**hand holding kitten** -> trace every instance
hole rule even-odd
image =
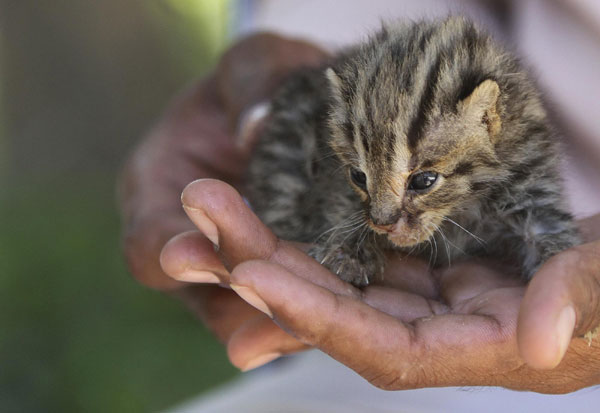
[[[598,280],[600,276],[600,215],[587,222],[586,226],[596,225],[596,232],[588,234],[590,243],[575,247],[550,259],[527,287],[505,273],[497,266],[474,262],[466,262],[438,272],[430,273],[425,262],[389,260],[385,285],[373,285],[359,290],[342,281],[286,241],[278,240],[256,217],[233,188],[220,181],[202,180],[190,184],[183,193],[183,201],[191,218],[199,228],[206,227],[207,218],[218,231],[219,254],[232,270],[229,280],[241,297],[274,320],[276,324],[300,341],[296,344],[281,335],[281,347],[268,335],[261,344],[270,358],[302,348],[302,344],[316,347],[353,369],[376,386],[390,390],[440,386],[495,386],[548,393],[565,393],[600,383],[600,342],[597,338],[590,343],[580,336],[600,323]],[[262,346],[254,342],[251,351],[256,352]]]
[[[417,333],[423,344],[433,345],[430,354],[415,354],[407,341],[397,342],[391,353],[378,353],[371,339],[397,332],[410,334],[409,325],[404,323],[445,309],[435,304],[435,291],[451,300],[466,301],[478,287],[481,294],[491,294],[510,280],[485,267],[471,263],[464,273],[447,274],[438,290],[435,279],[419,265],[390,265],[398,274],[387,277],[395,285],[371,287],[361,293],[344,283],[285,241],[278,241],[246,208],[232,188],[220,182],[200,181],[188,187],[188,191],[199,191],[186,201],[195,223],[205,231],[210,228],[205,219],[209,215],[218,233],[220,252],[216,254],[210,241],[185,218],[179,199],[182,187],[197,177],[219,178],[236,185],[243,175],[246,165],[246,152],[236,146],[228,127],[227,114],[231,112],[214,86],[215,77],[209,77],[197,87],[180,97],[136,152],[128,165],[121,190],[126,252],[131,270],[139,281],[150,287],[171,292],[182,299],[227,345],[230,358],[239,368],[250,369],[279,355],[302,350],[308,347],[284,331],[265,314],[248,305],[230,290],[214,284],[217,279],[226,286],[230,283],[228,269],[236,268],[232,276],[248,299],[250,290],[265,303],[278,323],[306,343],[320,347],[339,360],[373,379],[383,373],[400,388],[440,385],[441,381],[458,385],[466,382],[479,385],[491,384],[488,370],[504,366],[504,360],[493,353],[474,358],[458,369],[453,377],[436,377],[437,371],[426,371],[419,383],[401,378],[403,371],[390,368],[405,363],[409,367],[436,358],[453,362],[453,347],[439,338],[459,320],[466,321],[461,335],[447,338],[462,341],[462,350],[468,354],[478,349],[477,343],[487,340],[487,348],[498,350],[511,366],[522,366],[498,378],[496,384],[507,387],[553,392],[562,392],[598,383],[600,352],[597,340],[589,347],[581,340],[574,340],[566,354],[567,361],[551,372],[536,372],[519,361],[516,341],[525,360],[534,367],[552,367],[559,344],[555,335],[556,313],[566,301],[571,301],[577,315],[577,334],[599,323],[600,291],[597,257],[590,254],[577,265],[580,270],[575,273],[561,271],[564,263],[559,258],[548,272],[538,274],[528,288],[517,328],[518,303],[525,287],[510,287],[516,295],[494,307],[484,316],[471,313],[442,315],[434,324]],[[280,38],[268,40],[273,64],[290,69],[290,57],[313,62],[320,53],[307,53],[306,46]],[[332,342],[314,327],[333,321],[345,339]],[[332,301],[352,301],[347,312],[326,313]],[[597,251],[600,246],[598,242],[575,248],[582,251]],[[163,266],[172,278],[167,277],[158,265],[161,249]],[[214,185],[212,192],[201,189],[207,184]],[[265,45],[266,39],[256,37],[254,41]],[[551,307],[540,311],[539,301]],[[300,297],[307,297],[307,301],[293,301]],[[543,381],[549,387],[537,388]],[[404,302],[394,299],[401,294]],[[395,363],[384,366],[386,359]],[[594,232],[600,234],[600,224]]]

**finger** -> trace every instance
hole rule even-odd
[[[250,370],[265,364],[283,355],[290,354],[307,349],[308,346],[300,342],[277,326],[270,318],[262,314],[243,324],[236,330],[228,341],[227,350],[229,358],[232,364],[244,371]]]
[[[501,366],[507,371],[518,366],[520,362],[516,357],[516,343],[510,343],[510,327],[499,327],[500,321],[487,316],[461,315],[442,315],[416,320],[411,324],[406,324],[352,297],[338,295],[291,273],[278,265],[262,261],[248,261],[236,267],[232,273],[232,284],[246,288],[241,295],[267,314],[271,314],[280,326],[306,344],[316,346],[336,359],[359,373],[377,386],[388,389],[410,388],[437,385],[462,385],[493,382],[489,372]]]
[[[163,248],[160,257],[160,263],[165,273],[176,280],[187,282],[206,283],[213,283],[228,282],[229,278],[229,273],[225,268],[215,252],[213,245],[203,234],[197,231],[190,231],[177,235],[167,242]]]
[[[236,267],[232,273],[232,283],[237,286],[244,286],[245,290],[241,296],[245,299],[254,294],[248,301],[275,317],[278,323],[307,345],[316,345],[321,349],[355,370],[361,370],[371,363],[375,364],[374,368],[384,368],[381,358],[372,358],[372,352],[381,352],[384,345],[394,343],[399,348],[407,348],[410,341],[410,333],[402,324],[398,324],[396,320],[356,300],[337,295],[328,290],[294,275],[281,266],[261,261],[248,261]],[[379,329],[367,328],[368,324],[383,326]],[[383,354],[391,355],[389,347]],[[361,317],[355,318],[358,311]],[[262,304],[255,305],[260,299]]]
[[[600,325],[600,241],[576,247],[557,255],[546,262],[529,284],[520,309],[517,334],[520,353],[524,360],[534,368],[549,369],[557,366],[562,359],[570,343],[572,337],[584,334]]]
[[[342,281],[291,243],[279,240],[260,220],[251,210],[236,190],[222,181],[207,179],[195,181],[186,187],[182,195],[182,201],[187,214],[194,223],[219,249],[219,255],[229,270],[244,261],[255,259],[269,260],[277,263],[315,283],[338,293],[348,295],[357,295],[361,293],[349,284]]]
[[[210,179],[202,179],[191,183],[184,190],[181,197],[184,208],[189,217],[205,236],[213,242],[223,252],[231,265],[256,257],[268,258],[277,248],[278,241],[274,234],[266,228],[249,208],[236,190],[229,185],[221,181]]]

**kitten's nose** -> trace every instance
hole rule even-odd
[[[377,213],[373,211],[370,212],[370,218],[374,225],[384,230],[391,230],[394,224],[399,220],[402,215],[402,210],[397,210],[392,214],[385,214]]]

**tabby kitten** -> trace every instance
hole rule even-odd
[[[474,256],[490,256],[519,265],[523,278],[528,281],[547,258],[579,242],[572,218],[563,205],[558,167],[559,161],[556,138],[537,90],[518,60],[466,19],[453,17],[442,21],[395,24],[382,30],[368,41],[339,55],[320,70],[307,70],[292,75],[271,103],[271,111],[250,165],[248,196],[257,214],[281,238],[313,243],[311,255],[344,280],[362,287],[383,274],[385,250],[393,249],[423,257],[435,266],[450,264],[457,259]]]

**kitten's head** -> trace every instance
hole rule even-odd
[[[457,67],[470,64],[469,50],[462,50],[460,45],[447,45],[447,51],[439,45],[429,45],[423,38],[427,35],[432,43],[433,31],[428,29],[413,37],[414,45],[402,43],[405,52],[419,48],[420,53],[410,61],[395,56],[389,45],[379,45],[379,50],[364,49],[359,53],[355,64],[326,70],[333,96],[330,120],[332,134],[331,147],[345,164],[349,183],[362,199],[370,227],[400,247],[407,247],[427,241],[449,215],[467,207],[480,186],[493,179],[500,169],[494,145],[502,129],[502,92],[497,82],[481,73],[465,78]]]

